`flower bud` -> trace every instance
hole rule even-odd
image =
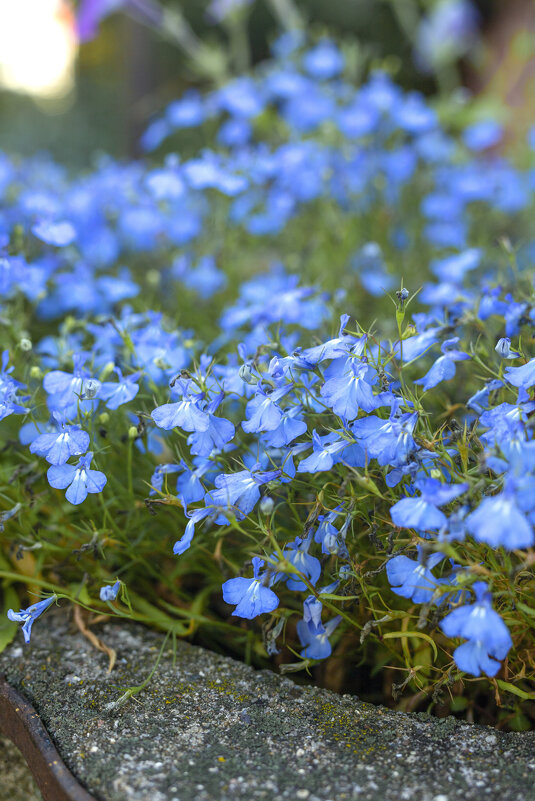
[[[96,396],[100,386],[99,382],[94,379],[87,379],[83,385],[83,394],[85,399],[92,399]]]
[[[265,516],[270,515],[274,507],[274,503],[273,499],[269,496],[264,496],[261,500],[259,506],[260,506],[260,510]]]
[[[259,379],[253,372],[250,364],[246,363],[240,367],[239,372],[239,376],[244,382],[249,384],[254,385],[258,384]]]
[[[512,359],[517,357],[520,355],[518,352],[511,350],[511,341],[509,337],[501,337],[498,341],[495,347],[495,350],[498,355],[505,359]]]
[[[19,346],[22,351],[27,352],[31,350],[32,348],[32,343],[30,339],[26,337],[22,337],[19,343]]]

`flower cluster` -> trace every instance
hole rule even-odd
[[[533,664],[532,551],[535,519],[534,360],[522,350],[535,319],[531,280],[533,245],[524,243],[516,256],[522,278],[515,287],[509,262],[512,244],[499,251],[494,244],[505,220],[514,219],[521,231],[533,202],[533,174],[478,146],[490,130],[452,137],[420,94],[404,92],[383,72],[356,88],[344,78],[344,55],[326,38],[308,49],[289,37],[276,44],[277,58],[205,95],[189,92],[150,124],[142,140],[147,154],[169,146],[185,127],[216,131],[214,147],[184,158],[174,153],[124,165],[103,157],[91,173],[73,177],[47,159],[0,161],[0,187],[7,210],[0,224],[0,288],[11,359],[4,353],[0,378],[0,417],[10,474],[3,477],[6,559],[30,549],[45,587],[57,594],[92,601],[125,606],[120,613],[186,635],[202,624],[227,637],[229,616],[252,620],[264,615],[264,654],[272,655],[288,643],[305,667],[352,642],[355,626],[384,665],[390,659],[427,693],[434,685],[430,676],[503,675],[505,690]],[[50,602],[49,598],[9,617],[22,622],[27,641],[33,621]]]

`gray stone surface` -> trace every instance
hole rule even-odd
[[[0,666],[11,683],[35,705],[67,765],[96,798],[106,801],[253,801],[277,799],[320,801],[535,801],[535,734],[504,733],[447,719],[393,712],[315,688],[304,688],[266,671],[256,672],[233,660],[179,642],[175,662],[170,649],[164,654],[158,670],[145,690],[120,708],[114,703],[128,686],[140,684],[152,669],[162,640],[160,635],[135,626],[108,623],[96,629],[101,638],[118,651],[117,667],[108,676],[106,655],[97,651],[79,634],[71,634],[61,614],[41,620],[34,627],[31,647],[25,648],[20,637],[0,658]]]

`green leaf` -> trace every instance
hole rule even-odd
[[[521,602],[517,602],[516,604],[517,608],[524,612],[526,614],[532,617],[535,617],[535,609]]]
[[[535,700],[535,692],[529,693],[510,683],[502,680],[497,680],[498,686],[503,690],[511,693],[525,700]]]
[[[436,645],[433,639],[428,635],[422,632],[418,631],[395,631],[391,632],[387,632],[386,634],[382,635],[382,639],[386,639],[405,638],[414,637],[426,640],[432,647],[435,659],[438,657],[438,653]]]

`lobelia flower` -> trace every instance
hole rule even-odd
[[[271,612],[279,606],[279,600],[277,596],[265,583],[268,578],[267,574],[260,575],[260,570],[264,563],[263,559],[254,556],[252,560],[253,568],[253,578],[249,579],[242,577],[227,580],[222,586],[224,601],[229,604],[236,605],[232,615],[248,619],[252,619],[263,613]]]
[[[77,354],[73,358],[73,373],[69,373],[59,370],[53,370],[46,374],[43,380],[43,387],[49,396],[48,401],[49,408],[53,411],[63,412],[67,420],[76,417],[78,403],[85,409],[92,409],[95,405],[93,400],[98,394],[101,383],[90,377],[89,372],[83,367],[84,357]],[[86,391],[89,386],[89,392]]]
[[[118,383],[114,382],[104,382],[101,384],[99,397],[108,402],[104,405],[110,409],[115,410],[120,406],[132,400],[138,393],[139,389],[139,385],[135,383],[140,376],[140,372],[124,377],[119,367],[115,367],[114,370],[118,377]]]
[[[203,393],[193,395],[189,395],[190,379],[177,382],[182,393],[183,397],[181,401],[162,405],[153,410],[151,417],[159,428],[170,430],[176,427],[182,428],[184,431],[191,432],[207,431],[210,423],[209,415],[199,406],[204,397]]]
[[[360,344],[356,351],[356,355],[360,356],[364,349],[366,341],[366,336],[357,341],[354,336],[348,334],[344,334],[344,330],[350,318],[349,314],[343,314],[340,318],[340,326],[338,336],[320,345],[304,350],[299,351],[295,353],[297,365],[308,369],[325,360],[332,359],[348,355],[349,350],[352,345]]]
[[[334,631],[342,619],[340,615],[333,618],[324,626],[321,622],[322,605],[320,601],[311,596],[304,601],[304,615],[303,620],[298,621],[296,628],[303,649],[300,653],[301,658],[315,659],[319,660],[324,659],[330,656],[332,652],[332,647],[329,641],[329,637]]]
[[[164,476],[171,474],[178,473],[182,470],[182,464],[160,464],[155,469],[150,479],[151,489],[149,492],[150,497],[158,492],[162,491],[164,479]],[[204,494],[200,497],[204,497]]]
[[[483,672],[490,676],[495,676],[501,665],[490,656],[500,660],[504,659],[512,645],[512,641],[508,629],[499,615],[492,609],[492,598],[485,582],[477,582],[472,586],[476,596],[476,603],[456,608],[445,617],[439,625],[448,637],[462,637],[470,641],[458,647],[454,652],[453,656],[460,669],[477,677]]]
[[[24,385],[12,378],[11,374],[14,370],[14,366],[8,368],[9,358],[9,352],[5,349],[2,353],[0,376],[0,421],[13,413],[18,414],[26,414],[28,410],[16,402],[19,398],[17,396],[17,392]]]
[[[30,452],[43,457],[52,465],[62,465],[72,456],[86,453],[90,440],[89,434],[81,429],[78,425],[67,425],[61,415],[57,413],[53,413],[56,423],[57,431],[53,433],[45,433],[36,437],[30,444]]]
[[[353,423],[351,428],[358,442],[370,458],[375,458],[382,467],[389,464],[395,467],[405,463],[410,453],[416,449],[416,444],[412,436],[412,432],[418,419],[417,413],[405,413],[398,416],[394,405],[390,418],[385,420],[373,415],[359,419]]]
[[[323,606],[320,600],[313,595],[309,595],[303,603],[303,618],[302,622],[313,632],[321,632],[323,629],[323,625],[321,619]]]
[[[508,550],[532,547],[535,541],[533,528],[524,514],[519,507],[511,489],[506,487],[504,492],[496,496],[484,498],[477,509],[466,518],[466,527],[468,531],[478,542],[485,542],[494,547],[502,546]]]
[[[207,457],[215,450],[221,451],[227,443],[233,439],[235,434],[235,428],[232,422],[225,418],[216,417],[215,413],[225,394],[220,393],[218,397],[211,401],[204,410],[208,417],[208,427],[204,430],[197,430],[188,437],[188,442],[192,455]]]
[[[99,471],[90,469],[93,453],[89,452],[80,458],[76,466],[68,464],[58,465],[52,465],[47,472],[47,476],[50,486],[57,489],[66,489],[65,498],[74,505],[78,505],[84,501],[89,493],[95,494],[101,492],[107,482],[105,474]]]
[[[407,497],[397,502],[389,511],[395,526],[411,528],[423,531],[437,530],[447,525],[447,518],[437,507],[448,503],[467,491],[469,487],[467,483],[449,486],[442,484],[437,479],[427,478],[415,482],[415,486],[421,493],[421,498]]]
[[[283,412],[278,405],[278,401],[280,400],[291,390],[292,386],[286,386],[275,390],[268,394],[259,382],[256,387],[256,395],[247,403],[246,410],[246,421],[242,422],[242,428],[247,433],[259,433],[265,431],[273,431],[279,427],[283,417]]]
[[[504,132],[504,127],[495,120],[491,119],[482,120],[471,125],[466,128],[463,134],[463,141],[469,149],[476,151],[481,151],[495,146],[502,140]]]
[[[173,547],[173,553],[176,555],[180,555],[186,551],[190,547],[195,531],[195,524],[200,521],[211,515],[216,516],[213,509],[206,507],[197,509],[190,513],[185,510],[185,514],[189,519],[185,529],[184,533],[180,539],[176,541]]]
[[[307,423],[300,417],[302,410],[302,406],[295,406],[288,409],[284,410],[278,426],[274,429],[265,433],[262,440],[267,446],[276,447],[282,447],[288,445],[295,439],[307,431]]]
[[[434,567],[446,557],[441,553],[433,553],[423,563],[423,550],[421,546],[417,546],[418,556],[418,561],[413,560],[404,555],[398,555],[389,560],[386,567],[388,579],[393,592],[403,597],[412,599],[416,603],[429,603],[441,582],[431,572]]]
[[[372,388],[368,380],[370,371],[369,364],[352,359],[342,375],[332,377],[323,384],[320,392],[327,405],[331,408],[336,415],[348,420],[353,420],[358,414],[360,409],[369,413],[377,408],[377,401],[373,394]]]
[[[527,390],[535,384],[535,358],[530,360],[530,361],[523,365],[518,367],[507,367],[504,374],[505,379],[511,384],[516,387],[522,388]]]
[[[423,378],[419,379],[413,383],[423,385],[424,392],[431,389],[443,381],[452,379],[456,374],[455,362],[470,359],[469,355],[455,349],[454,345],[459,341],[459,337],[455,337],[445,341],[441,346],[442,356],[438,358],[434,364]]]
[[[500,388],[504,385],[502,381],[498,379],[491,379],[483,388],[478,391],[467,401],[466,405],[478,414],[482,414],[485,409],[489,404],[489,399],[490,393]]]
[[[257,469],[261,466],[257,464],[250,470],[244,470],[229,474],[221,474],[215,478],[216,489],[209,493],[209,497],[212,503],[223,508],[235,507],[244,515],[249,515],[260,498],[260,486],[273,480],[280,476],[281,470],[261,472]]]
[[[205,495],[205,491],[200,479],[208,472],[214,469],[214,463],[209,459],[202,457],[196,457],[193,461],[195,467],[191,470],[182,460],[181,465],[183,469],[177,480],[176,488],[177,494],[185,507],[189,504],[203,499]]]
[[[22,628],[24,639],[27,644],[30,642],[31,632],[33,622],[50,606],[57,596],[55,594],[23,610],[16,612],[10,608],[7,614],[8,619],[14,622],[23,622]]]
[[[308,553],[309,548],[312,542],[312,534],[304,539],[297,537],[293,542],[288,544],[283,552],[283,556],[297,569],[308,578],[311,584],[315,585],[321,574],[321,564],[319,560]],[[307,586],[299,577],[290,574],[287,579],[287,583],[288,589],[296,591],[308,590]]]
[[[100,591],[99,596],[102,601],[111,601],[115,600],[118,594],[121,584],[119,580],[113,585],[106,585],[101,587]]]
[[[57,247],[63,247],[69,245],[75,240],[77,235],[74,227],[69,221],[55,221],[43,220],[36,224],[32,228],[32,233],[39,239],[47,244]]]
[[[351,515],[346,515],[340,531],[333,525],[337,518],[342,513],[343,503],[334,510],[326,515],[320,515],[318,518],[319,525],[314,535],[314,541],[321,545],[323,554],[335,554],[342,558],[347,558],[349,556],[345,542],[347,531],[351,522]]]
[[[314,78],[320,80],[329,80],[339,74],[344,69],[344,58],[341,52],[332,41],[325,39],[319,42],[317,46],[306,53],[303,58],[303,66],[306,72]]]
[[[344,461],[345,456],[347,461],[351,461],[354,466],[363,466],[365,463],[364,455],[361,448],[355,443],[344,439],[340,439],[337,432],[333,432],[322,437],[314,430],[312,434],[312,442],[313,450],[312,454],[301,461],[297,467],[298,472],[306,472],[315,473],[330,470],[337,461]],[[348,455],[351,459],[347,459]]]

